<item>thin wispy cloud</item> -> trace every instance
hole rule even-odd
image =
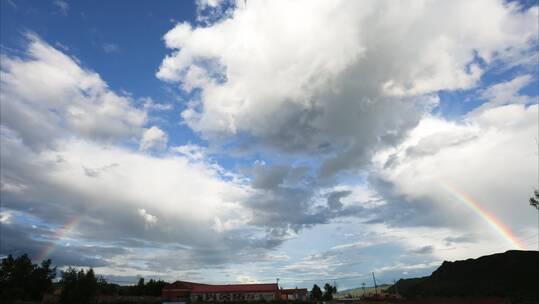
[[[101,45],[102,48],[105,53],[118,53],[120,50],[119,46],[117,44],[111,43],[105,43]]]
[[[61,0],[54,0],[53,3],[59,11],[59,12],[65,16],[67,16],[69,11],[70,6],[69,6],[68,2]]]

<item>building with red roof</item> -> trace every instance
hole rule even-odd
[[[234,284],[220,285],[206,284],[182,281],[177,281],[163,288],[162,295],[162,299],[186,302],[221,302],[232,301],[236,302],[241,301],[267,301],[282,300],[307,301],[307,289],[279,289],[278,284],[274,283],[258,284]]]
[[[307,301],[308,290],[305,288],[297,288],[297,287],[293,289],[280,289],[280,298],[281,300],[290,301]]]

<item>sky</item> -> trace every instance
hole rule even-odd
[[[382,284],[409,277],[429,275],[442,261],[464,259],[514,249],[537,250],[537,212],[528,205],[528,199],[539,186],[539,49],[539,10],[537,1],[259,1],[255,0],[137,1],[48,1],[2,0],[1,4],[0,145],[0,256],[27,254],[36,262],[50,258],[57,267],[90,267],[114,283],[131,284],[139,277],[214,283],[276,282],[285,287],[310,287],[315,283],[336,282],[340,290],[370,284],[371,271]]]

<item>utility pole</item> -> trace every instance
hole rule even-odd
[[[534,193],[534,197],[529,198],[529,205],[537,209],[538,213],[538,233],[539,231],[539,190],[535,190]],[[539,232],[538,234],[538,251],[539,249]]]
[[[378,295],[377,290],[377,286],[375,278],[374,272],[372,272],[373,280],[374,281],[375,293],[376,297]]]

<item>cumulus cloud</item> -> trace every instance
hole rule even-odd
[[[11,212],[7,211],[1,211],[0,214],[0,223],[4,225],[10,224],[11,222],[12,216]]]
[[[145,209],[140,208],[137,210],[139,215],[143,218],[144,222],[145,222],[146,228],[151,227],[157,223],[158,219],[156,216],[152,215],[145,210]]]
[[[248,188],[235,182],[222,180],[220,169],[203,161],[194,162],[187,157],[175,155],[160,158],[117,147],[104,146],[90,142],[69,140],[57,145],[56,149],[37,153],[27,147],[19,139],[2,137],[2,181],[17,181],[28,188],[24,193],[2,191],[2,207],[25,212],[32,210],[31,215],[52,225],[61,225],[76,216],[80,218],[77,228],[77,239],[90,242],[97,240],[134,250],[151,242],[155,248],[173,246],[183,248],[189,256],[179,264],[170,265],[166,267],[186,267],[198,261],[202,263],[222,263],[229,260],[228,252],[238,252],[250,246],[261,247],[255,243],[265,239],[264,229],[257,235],[251,235],[257,228],[252,226],[248,231],[241,232],[252,214],[239,204],[250,194]],[[216,217],[228,228],[218,235],[212,227]],[[86,168],[96,168],[90,174]],[[125,212],[133,209],[137,212]],[[59,156],[63,161],[57,162]]]
[[[96,245],[106,243],[115,248],[128,248],[122,255],[131,254],[151,243],[163,257],[171,250],[185,250],[185,258],[176,264],[165,266],[165,257],[159,269],[179,268],[202,264],[217,264],[238,258],[262,258],[275,243],[267,244],[265,229],[246,225],[253,213],[240,204],[250,195],[250,188],[237,180],[217,164],[208,162],[200,149],[196,158],[193,149],[179,149],[184,155],[165,150],[160,158],[129,148],[131,143],[140,136],[140,150],[166,149],[167,135],[156,126],[144,129],[147,114],[144,109],[135,108],[132,97],[119,95],[111,90],[98,74],[81,67],[81,63],[57,50],[33,35],[27,35],[28,47],[26,56],[20,58],[9,56],[2,57],[1,123],[1,199],[3,208],[20,212],[34,221],[58,228],[74,218],[79,218],[73,239],[66,241],[71,249],[55,253],[52,257],[68,264],[67,253],[76,255],[88,248],[84,244]],[[17,225],[21,233],[31,230],[25,237],[30,239],[27,248],[18,248],[36,256],[40,248],[60,241],[49,237],[48,231]],[[17,247],[16,242],[4,247],[8,239],[17,240],[16,238],[3,233],[1,254],[10,253]],[[121,260],[104,259],[99,265],[116,269]],[[154,256],[149,256],[129,267],[158,267],[148,264]],[[217,233],[212,227],[217,218],[224,228]],[[3,225],[15,219],[2,212]],[[250,253],[246,248],[262,248],[262,252]],[[70,265],[85,265],[80,260]],[[92,262],[100,258],[94,256]]]
[[[269,189],[275,188],[283,183],[288,173],[291,168],[287,166],[258,166],[253,169],[254,176],[254,180],[252,181],[252,185],[254,188]]]
[[[27,35],[28,47],[24,56],[3,56],[1,67],[1,200],[2,242],[1,254],[18,250],[34,253],[51,244],[66,247],[52,256],[65,265],[93,265],[114,276],[136,273],[151,275],[157,270],[170,274],[189,276],[188,269],[217,268],[230,263],[279,263],[290,258],[274,251],[286,241],[291,242],[305,232],[341,222],[352,239],[326,244],[329,249],[282,265],[284,275],[299,272],[305,275],[354,275],[346,269],[368,250],[405,251],[416,256],[390,266],[362,259],[386,273],[431,268],[433,263],[421,260],[437,256],[450,245],[480,242],[489,234],[484,225],[439,186],[445,180],[462,188],[519,235],[530,232],[525,208],[514,208],[515,202],[526,201],[537,175],[535,168],[538,108],[522,91],[536,77],[525,73],[511,80],[475,91],[483,106],[454,121],[430,113],[440,102],[437,92],[474,89],[484,72],[496,66],[514,67],[535,52],[538,10],[500,1],[415,2],[411,5],[394,2],[309,1],[287,2],[265,1],[211,1],[198,1],[199,25],[178,24],[163,37],[171,53],[163,61],[156,77],[179,86],[190,98],[182,112],[183,122],[208,142],[206,146],[178,142],[158,127],[148,125],[149,115],[174,108],[170,105],[115,92],[96,73],[33,35]],[[215,161],[229,149],[261,159],[251,166],[241,163],[236,173]],[[52,232],[76,216],[79,222],[72,237],[58,240]],[[33,226],[5,214],[20,214],[32,219]],[[368,237],[352,229],[369,231]],[[24,249],[15,241],[26,240]]]
[[[199,8],[203,9],[208,7],[213,8],[217,7],[222,4],[223,1],[224,3],[224,0],[197,0],[196,3]]]
[[[328,206],[332,209],[340,209],[344,206],[343,205],[341,201],[341,198],[343,198],[350,195],[352,191],[334,191],[336,192],[331,192],[328,196],[327,202]]]
[[[537,126],[538,105],[511,104],[487,109],[478,113],[472,113],[463,121],[451,121],[438,117],[425,117],[402,144],[390,152],[381,152],[375,157],[379,170],[370,181],[386,200],[388,204],[380,208],[383,212],[378,219],[389,224],[400,226],[424,225],[429,226],[450,227],[461,234],[471,231],[484,231],[485,235],[489,235],[487,223],[476,220],[477,215],[472,212],[443,185],[450,183],[476,200],[479,205],[508,226],[517,235],[522,237],[529,236],[531,221],[523,220],[530,216],[526,209],[516,207],[526,201],[538,178],[537,163],[537,146],[534,139],[539,137]],[[451,237],[447,242],[465,241],[469,239]],[[442,137],[451,139],[442,142]]]
[[[537,42],[537,6],[524,11],[514,3],[509,4],[499,1],[418,2],[413,5],[392,2],[300,1],[296,2],[238,1],[233,12],[228,17],[204,27],[194,27],[187,23],[179,24],[165,35],[165,44],[175,51],[164,59],[157,75],[160,79],[179,84],[184,91],[201,89],[200,99],[192,101],[181,115],[189,126],[209,139],[221,140],[223,136],[243,135],[246,140],[286,152],[306,152],[326,158],[319,171],[320,177],[330,177],[343,170],[365,165],[376,150],[387,145],[397,144],[419,121],[421,114],[437,103],[437,99],[429,95],[440,90],[468,89],[474,86],[484,72],[485,65],[511,58],[510,54],[527,53]]]
[[[45,249],[52,248],[52,256],[54,265],[62,267],[63,266],[100,267],[108,264],[110,258],[124,254],[128,251],[119,247],[84,244],[79,243],[73,244],[66,240],[58,239],[55,237],[56,231],[40,227],[29,229],[28,225],[20,222],[14,222],[8,226],[3,222],[0,231],[0,235],[2,242],[1,250],[2,254],[12,254],[16,256],[26,253],[31,257],[40,256]],[[50,255],[45,258],[50,258]]]
[[[36,149],[53,146],[58,138],[71,135],[106,142],[116,142],[139,136],[147,119],[145,111],[133,107],[131,97],[119,95],[111,90],[98,74],[81,67],[77,61],[52,47],[33,34],[26,35],[28,42],[25,58],[20,58],[3,55],[1,62],[1,89],[2,110],[0,114],[2,125],[13,131],[28,145]]]
[[[234,7],[234,0],[196,0],[197,12],[197,21],[203,24],[207,25],[217,21],[225,18],[231,14]]]
[[[221,143],[232,137],[240,148],[282,152],[294,159],[297,155],[313,161],[302,172],[297,184],[290,184],[292,164],[257,165],[245,171],[252,176],[251,187],[258,190],[243,206],[257,211],[248,223],[269,228],[272,234],[282,239],[299,230],[346,216],[361,216],[372,223],[385,222],[391,225],[453,227],[467,219],[459,210],[438,209],[430,204],[431,197],[412,198],[400,192],[395,181],[386,176],[406,161],[428,159],[448,150],[477,143],[489,127],[473,123],[457,123],[429,116],[431,109],[439,104],[438,90],[464,90],[474,88],[485,71],[494,65],[513,66],[520,63],[517,54],[528,56],[537,44],[537,7],[527,9],[500,1],[454,2],[450,3],[419,2],[411,6],[390,2],[291,2],[249,1],[237,2],[233,12],[212,23],[199,27],[182,22],[164,36],[165,44],[174,51],[164,59],[157,75],[161,80],[177,84],[186,92],[200,90],[200,98],[191,100],[181,115],[186,124],[211,142]],[[398,146],[402,153],[390,153],[369,178],[376,196],[356,199],[353,187],[337,187],[330,191],[331,180],[344,171],[367,167],[379,151]],[[506,86],[516,94],[530,79],[523,77]],[[500,106],[492,100],[493,91],[484,90],[480,98],[488,100],[491,107]],[[414,135],[436,129],[438,134],[432,136]],[[429,121],[449,124],[452,128],[430,125]],[[404,200],[418,203],[400,204]]]
[[[204,160],[207,156],[207,152],[205,148],[197,145],[191,144],[181,145],[183,146],[172,147],[170,150],[181,154],[192,160],[199,161]]]
[[[517,103],[526,104],[536,102],[531,96],[521,95],[520,91],[534,80],[532,75],[525,74],[504,82],[495,84],[482,90],[479,97],[487,101],[475,110],[476,113],[491,108],[511,104],[519,104]]]
[[[162,150],[166,148],[168,140],[168,137],[164,131],[155,126],[151,126],[153,127],[147,129],[143,132],[141,140],[139,146],[141,150],[148,150],[154,148]]]
[[[53,254],[53,258],[69,265],[91,265],[105,267],[113,274],[124,260],[113,255],[104,260],[89,254],[82,260],[69,260],[69,254],[79,254],[89,245],[109,244],[113,248],[127,248],[118,254],[124,257],[137,254],[150,243],[157,253],[141,257],[126,267],[132,271],[139,268],[152,269],[180,269],[238,261],[272,260],[271,250],[296,234],[290,230],[326,222],[340,214],[323,209],[312,209],[309,200],[313,192],[303,187],[293,187],[305,172],[305,168],[293,166],[282,171],[287,174],[284,184],[267,169],[256,171],[255,185],[249,185],[245,178],[224,169],[209,159],[205,148],[190,143],[166,150],[158,157],[141,151],[167,148],[167,135],[157,127],[144,128],[146,111],[132,106],[132,97],[115,94],[97,74],[81,67],[81,63],[53,48],[35,36],[29,36],[28,56],[23,58],[5,57],[2,63],[2,98],[1,155],[2,170],[0,178],[2,206],[58,228],[77,216],[79,224],[70,240],[55,240],[48,231],[17,225],[21,233],[31,230],[27,247],[18,249],[37,255],[40,249],[52,243],[62,246],[69,243],[69,248]],[[179,250],[185,253],[184,258],[170,266],[170,254]],[[124,144],[139,136],[140,151],[133,150]],[[17,246],[15,242],[1,248],[3,253],[12,252]],[[295,211],[283,218],[278,215],[291,207]],[[72,114],[78,108],[88,110],[81,116]],[[2,240],[17,239],[12,233],[3,235]],[[27,116],[37,116],[39,120],[23,120]]]

